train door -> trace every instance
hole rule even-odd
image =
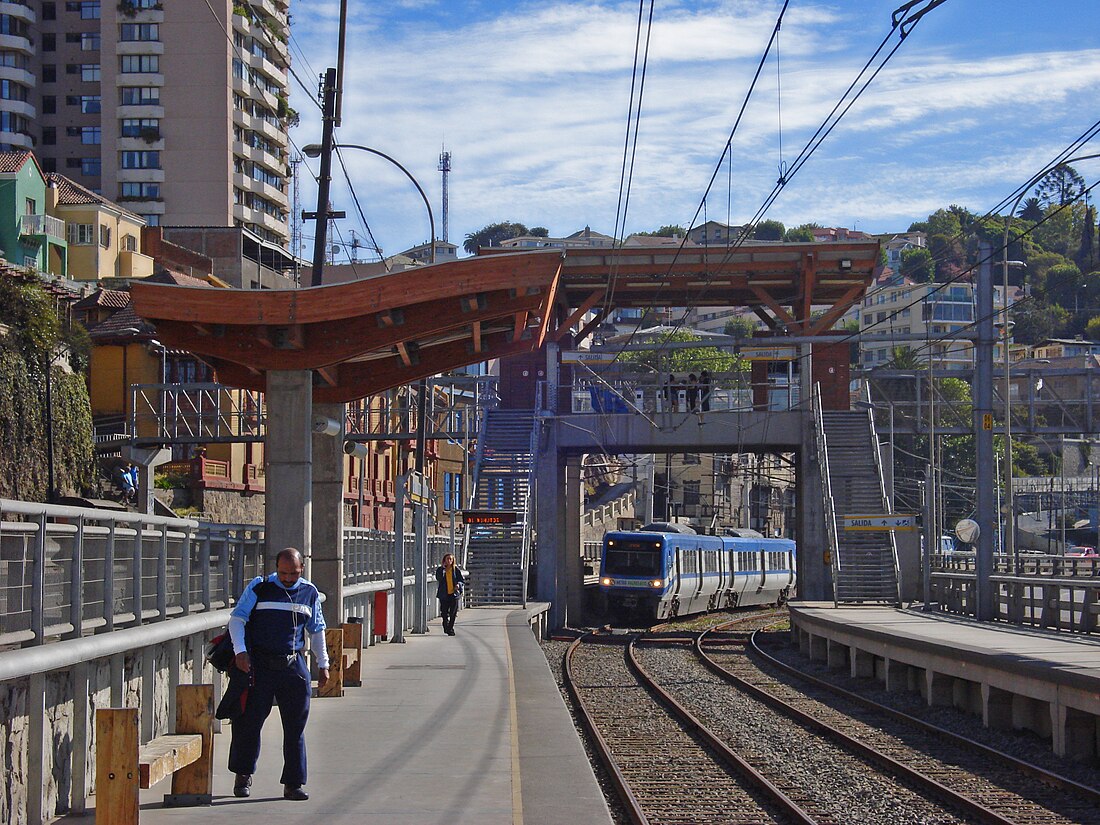
[[[757,588],[757,592],[763,591],[767,583],[768,569],[768,553],[765,545],[761,545],[759,551],[754,554],[757,560],[759,572],[759,576]]]

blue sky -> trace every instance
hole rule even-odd
[[[546,226],[556,236],[588,226],[611,235],[615,228],[638,2],[478,2],[403,0],[366,4],[351,1],[343,122],[337,139],[367,145],[396,157],[422,183],[442,225],[438,158],[442,144],[452,153],[449,238],[460,245],[466,233],[501,219]],[[933,210],[954,202],[983,213],[1001,200],[1100,117],[1100,0],[949,0],[923,18],[870,87],[765,215],[791,226],[808,221],[875,232],[901,231]],[[657,1],[626,232],[691,222],[782,4],[760,0]],[[779,68],[771,56],[734,141],[732,168],[722,172],[706,203],[709,218],[742,223],[756,211],[778,178],[780,112],[784,160],[794,158],[885,35],[898,1],[852,0],[829,3],[791,1],[781,31]],[[359,152],[344,155],[375,239],[388,255],[429,238],[424,205],[407,178],[379,158]],[[308,86],[334,61],[338,3],[302,0],[293,6],[292,47],[295,70]],[[320,112],[296,83],[290,101],[303,117],[291,140],[299,146],[320,141]],[[339,170],[334,173],[332,204],[349,214],[338,226],[343,241],[365,234]],[[1100,161],[1078,167],[1091,184],[1100,176]],[[316,187],[303,180],[303,208],[313,209]]]

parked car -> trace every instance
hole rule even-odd
[[[1095,547],[1079,545],[1077,546],[1072,546],[1066,551],[1065,556],[1070,557],[1097,557],[1098,553]]]

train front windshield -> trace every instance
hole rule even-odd
[[[615,539],[608,540],[601,575],[633,576],[651,578],[663,575],[662,566],[662,554],[659,542],[651,540],[645,541]]]

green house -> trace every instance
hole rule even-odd
[[[47,184],[42,170],[34,156],[29,150],[0,152],[0,254],[7,262],[66,277],[68,254],[65,221],[47,214]]]

